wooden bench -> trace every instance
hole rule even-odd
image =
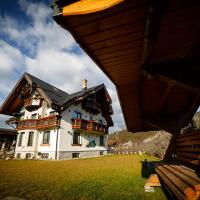
[[[186,199],[191,200],[200,200],[200,132],[193,132],[195,133],[181,135],[177,138],[176,143],[176,151],[174,160],[169,162],[161,162],[157,164],[155,169],[157,174],[161,181],[161,183],[164,183],[167,187],[174,195],[177,199],[182,200]]]

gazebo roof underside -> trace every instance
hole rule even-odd
[[[179,130],[189,123],[199,106],[200,83],[199,79],[200,71],[199,51],[200,45],[200,1],[194,0],[190,1],[174,0],[165,1],[125,0],[118,4],[100,11],[86,14],[68,14],[64,7],[69,6],[78,1],[61,1],[58,5],[56,0],[53,5],[54,13],[54,18],[58,24],[70,32],[81,47],[93,60],[113,82],[116,86],[121,105],[128,130],[134,132],[138,131],[163,129],[173,133]]]

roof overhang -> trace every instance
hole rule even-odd
[[[77,7],[78,4],[83,6],[84,2],[88,3],[88,8],[98,6],[100,1],[71,1],[70,2],[60,0],[59,3],[55,0],[53,6],[54,12],[53,16],[57,23],[70,32],[82,48],[113,82],[116,86],[128,130],[133,132],[147,130],[160,129],[164,129],[171,132],[175,132],[179,130],[189,122],[198,108],[200,103],[200,83],[198,75],[200,74],[200,65],[199,54],[200,42],[199,38],[200,32],[200,25],[199,21],[200,15],[200,2],[196,0],[184,2],[180,0],[147,1],[127,0],[118,3],[113,6],[96,10],[92,10],[86,13],[81,13],[81,6]],[[72,11],[72,9],[79,9],[79,12]]]
[[[13,89],[8,96],[1,106],[0,109],[0,114],[10,115],[11,116],[15,116],[17,113],[17,109],[22,106],[24,102],[20,96],[21,91],[24,85],[29,84],[31,88],[35,88],[39,93],[51,106],[52,102],[45,93],[42,89],[35,84],[27,73],[24,73],[22,77],[20,79],[16,84]]]

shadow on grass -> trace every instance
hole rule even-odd
[[[141,171],[141,175],[142,177],[147,179],[149,178],[151,174],[155,174],[156,173],[155,170],[156,164],[160,162],[161,161],[149,161],[149,162],[145,159],[144,161],[140,161],[142,165]],[[175,200],[177,199],[165,185],[163,181],[161,180],[160,179],[161,184],[161,188],[165,195],[168,200]]]
[[[141,172],[141,176],[144,178],[149,178],[151,174],[155,174],[155,167],[156,163],[158,163],[161,161],[151,161],[149,162],[145,159],[144,161],[140,161],[142,165]]]

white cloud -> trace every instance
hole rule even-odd
[[[3,41],[0,41],[0,74],[0,78],[2,79],[6,76],[10,74],[15,70],[22,65],[24,60],[23,56],[20,51],[16,48],[10,45]]]
[[[5,121],[9,119],[10,117],[11,116],[1,115],[0,113],[0,128],[11,129],[13,128],[8,125],[6,125]]]
[[[114,113],[113,117],[115,126],[112,131],[117,130],[122,128],[124,123],[122,114],[115,88],[111,82],[86,54],[82,51],[77,52],[78,46],[70,34],[55,23],[52,18],[51,13],[51,9],[46,5],[42,3],[35,3],[24,0],[19,0],[20,9],[24,12],[29,19],[28,23],[22,22],[6,15],[2,21],[0,18],[0,34],[6,36],[7,40],[0,44],[5,48],[0,49],[0,70],[3,72],[0,76],[5,76],[4,81],[0,81],[0,88],[5,87],[4,91],[0,91],[1,97],[7,95],[13,84],[7,85],[8,81],[16,82],[20,75],[25,71],[36,76],[41,79],[50,83],[70,93],[75,92],[81,88],[81,81],[86,78],[89,82],[89,86],[93,86],[104,82],[113,101],[113,105]],[[8,75],[17,70],[19,71],[15,73],[15,80]]]

